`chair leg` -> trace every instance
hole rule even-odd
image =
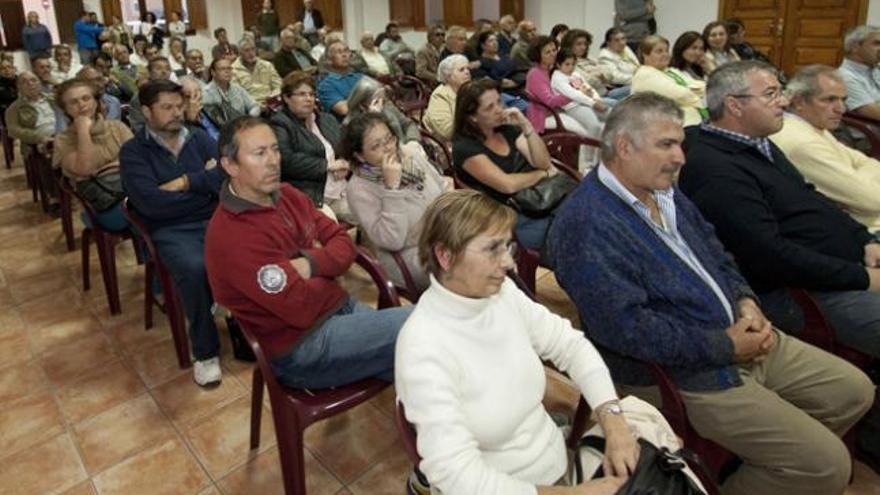
[[[275,412],[274,414],[280,461],[286,495],[306,495],[305,473],[304,462],[303,430],[299,428],[299,422],[293,418],[289,419],[285,417],[296,413],[282,414]]]
[[[115,251],[116,241],[115,236],[101,232],[96,230],[96,243],[98,251],[105,291],[107,297],[111,315],[113,315],[121,313],[121,306],[119,297],[118,282],[115,258]]]
[[[86,291],[90,290],[90,254],[89,252],[92,230],[87,227],[83,229],[81,239],[82,246],[81,250],[82,254],[82,259],[81,264],[82,272],[83,290]]]
[[[61,220],[63,233],[65,238],[68,251],[74,251],[75,245],[73,219],[72,205],[71,196],[62,189],[59,188],[60,192]]]
[[[186,319],[181,305],[172,283],[167,275],[163,277],[163,288],[166,312],[170,323],[173,338],[180,368],[185,369],[191,366],[191,361],[188,340],[188,336],[186,330]]]
[[[144,304],[144,313],[145,329],[150,329],[153,325],[153,307],[155,300],[155,298],[152,292],[152,279],[154,275],[154,265],[152,261],[147,261],[145,265],[145,281]]]
[[[262,406],[264,390],[264,385],[261,370],[259,366],[255,366],[253,371],[252,394],[251,428],[250,435],[250,449],[258,449],[260,442],[260,436],[262,412]]]
[[[4,152],[4,156],[6,164],[6,169],[11,169],[14,157],[13,143],[4,130],[2,137],[2,141]]]

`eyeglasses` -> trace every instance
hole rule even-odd
[[[305,91],[302,91],[298,92],[294,92],[289,95],[300,98],[307,99],[311,98],[312,99],[316,98],[316,94],[315,92]]]
[[[774,88],[764,93],[759,95],[749,94],[734,94],[729,96],[736,98],[758,98],[762,100],[768,104],[782,99],[784,95],[781,88]]]
[[[497,262],[501,261],[504,255],[507,254],[512,258],[514,258],[518,250],[518,244],[514,241],[510,241],[506,243],[499,243],[495,245],[475,251],[485,254],[492,262]]]
[[[432,35],[439,37],[443,37],[447,34],[444,32],[436,32]]]
[[[375,153],[380,151],[387,146],[393,143],[397,143],[397,136],[390,132],[386,137],[377,141],[369,147],[369,150]]]

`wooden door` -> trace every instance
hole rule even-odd
[[[26,22],[25,14],[20,1],[16,0],[5,0],[0,2],[0,20],[2,20],[3,40],[3,48],[6,50],[15,50],[23,48],[22,37],[22,32]]]
[[[787,0],[787,14],[784,18],[784,35],[781,67],[785,73],[792,74],[805,65],[816,64],[824,64],[838,67],[844,56],[843,43],[846,32],[864,21],[867,7],[867,0]]]
[[[246,28],[255,24],[257,16],[262,9],[262,0],[241,0],[241,4],[243,17],[243,23]]]
[[[444,21],[447,26],[456,25],[469,27],[473,25],[473,4],[472,0],[443,0],[443,9]]]
[[[60,41],[74,46],[75,42],[74,23],[79,19],[80,14],[84,9],[83,0],[54,0],[54,5]]]
[[[741,19],[745,26],[746,40],[767,56],[773,64],[779,66],[782,59],[782,48],[784,24],[782,20],[784,16],[786,0],[722,0],[720,7],[720,19],[735,17]]]
[[[511,15],[518,21],[524,20],[524,0],[499,0],[499,10],[500,16]]]
[[[424,2],[408,0],[389,0],[390,19],[397,22],[404,27],[420,28],[425,26],[425,7]]]
[[[103,17],[103,23],[108,26],[112,24],[113,16],[123,20],[122,9],[119,0],[101,0],[101,4]]]

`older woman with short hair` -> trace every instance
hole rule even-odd
[[[408,284],[391,254],[399,253],[414,281],[416,292],[427,288],[428,280],[417,259],[417,243],[423,214],[430,203],[451,185],[423,155],[400,146],[397,137],[393,132],[391,122],[384,113],[366,112],[354,117],[343,129],[339,155],[353,164],[353,173],[347,188],[348,203],[353,214],[371,242],[378,248],[378,258],[391,279],[397,286],[404,287]]]
[[[442,60],[438,65],[436,77],[441,84],[432,92],[427,108],[422,118],[422,122],[432,134],[444,141],[451,141],[453,136],[453,127],[457,93],[462,85],[472,79],[468,59],[462,54],[453,54]]]
[[[393,102],[388,101],[386,88],[382,83],[368,76],[363,76],[355,85],[348,97],[347,101],[348,113],[343,123],[347,123],[362,113],[371,112],[379,112],[384,114],[389,121],[393,132],[404,148],[414,152],[423,151],[420,143],[421,135],[417,123],[402,113]]]
[[[617,491],[638,463],[639,447],[617,405],[617,396],[608,369],[595,347],[568,322],[528,297],[505,275],[514,268],[512,230],[518,218],[511,209],[475,190],[459,190],[443,194],[427,209],[419,242],[419,258],[430,276],[430,285],[398,335],[395,356],[395,389],[418,436],[419,467],[433,487],[444,493],[492,495],[548,494],[585,494],[610,495]],[[546,381],[543,361],[549,361],[572,378],[595,413],[607,440],[603,466],[606,477],[573,486],[567,475],[570,469],[562,432],[542,406]]]
[[[669,70],[670,57],[669,52],[669,41],[662,37],[655,35],[649,35],[643,39],[639,46],[639,50],[644,62],[635,73],[632,80],[632,93],[653,92],[674,100],[685,113],[684,126],[699,125],[703,119],[707,115],[704,101],[698,92],[700,87],[706,87],[700,82],[689,80]]]
[[[316,83],[310,75],[302,71],[293,71],[283,79],[281,93],[284,106],[272,116],[270,122],[277,137],[281,154],[281,180],[290,183],[311,198],[314,204],[325,212],[342,220],[349,221],[352,217],[345,197],[346,179],[349,172],[349,162],[336,156],[335,147],[339,145],[341,137],[340,125],[334,116],[319,109],[316,100]]]

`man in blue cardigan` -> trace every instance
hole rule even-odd
[[[190,327],[189,333],[194,359],[194,379],[199,386],[218,384],[221,378],[218,334],[211,311],[213,300],[204,264],[204,238],[207,225],[216,207],[223,176],[217,164],[218,154],[217,143],[200,129],[184,127],[184,100],[181,86],[168,80],[153,80],[140,88],[139,97],[146,124],[133,138],[124,144],[120,152],[120,164],[123,183],[131,205],[144,220],[158,251],[158,256],[169,271],[179,292]]]
[[[724,495],[821,494],[842,493],[848,482],[852,463],[840,437],[863,416],[873,401],[874,386],[863,373],[842,360],[788,336],[772,327],[761,311],[756,297],[695,206],[672,185],[684,161],[682,113],[673,101],[652,92],[631,97],[616,106],[606,122],[602,138],[602,164],[584,180],[559,211],[547,239],[560,284],[577,305],[588,335],[598,344],[617,384],[650,399],[650,374],[639,362],[659,363],[681,391],[690,423],[701,436],[715,441],[741,458],[744,464],[724,482]]]

